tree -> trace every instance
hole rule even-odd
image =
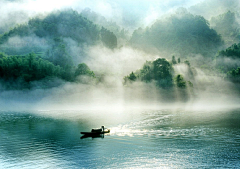
[[[172,56],[172,64],[177,64],[177,62],[175,56]]]
[[[234,69],[228,72],[227,73],[227,78],[232,81],[235,82],[240,83],[240,67],[236,68],[238,69]]]
[[[219,70],[221,68],[225,73],[234,69],[238,67],[240,67],[240,63],[237,61],[235,61],[240,59],[240,43],[236,44],[234,44],[229,47],[225,50],[219,51],[217,55],[216,56],[216,66]]]
[[[233,44],[234,43],[239,42],[240,38],[239,33],[239,26],[237,15],[233,12],[229,11],[225,13],[217,16],[216,17],[212,17],[210,21],[211,25],[223,38],[225,42],[228,46]]]
[[[117,37],[113,34],[115,33],[111,32],[103,27],[102,28],[100,33],[102,42],[108,47],[112,49],[116,48],[117,46]]]
[[[186,82],[183,77],[183,76],[179,74],[177,75],[176,75],[174,79],[176,83],[176,85],[180,88],[186,88]]]
[[[80,63],[75,71],[74,75],[75,77],[79,76],[84,75],[92,77],[96,77],[95,76],[94,72],[90,70],[88,66],[84,63],[81,63],[81,65]]]
[[[190,62],[187,60],[185,60],[184,63],[190,67]]]
[[[137,79],[136,75],[132,72],[129,77],[129,80],[134,81]]]
[[[133,72],[129,75],[125,77],[124,78],[125,83],[128,81],[134,81],[138,79],[141,81],[148,82],[155,81],[158,86],[161,87],[166,88],[171,87],[173,86],[172,79],[172,75],[173,69],[172,65],[165,59],[163,58],[159,58],[152,62],[150,61],[146,61],[146,62],[143,66],[143,68],[135,72],[135,73]]]
[[[197,15],[190,14],[185,10],[172,15],[164,20],[158,20],[149,28],[144,29],[140,28],[134,31],[130,40],[130,44],[135,47],[144,50],[148,52],[158,52],[177,53],[182,56],[186,56],[194,53],[197,54],[201,54],[204,56],[211,56],[217,52],[223,43],[221,37],[215,30],[211,28],[207,20],[201,16]]]
[[[178,63],[181,63],[181,61],[179,57],[178,59]]]

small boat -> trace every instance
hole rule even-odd
[[[107,133],[110,133],[110,129],[105,129],[103,125],[102,128],[96,129],[92,129],[91,132],[80,132],[81,134],[86,135],[95,136]]]
[[[81,139],[90,138],[94,139],[95,138],[102,138],[103,139],[104,138],[104,134],[94,135],[90,135],[85,134],[79,138]]]

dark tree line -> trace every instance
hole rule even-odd
[[[58,65],[55,65],[51,62],[47,60],[41,58],[37,56],[33,53],[27,54],[29,55],[17,56],[9,56],[2,53],[0,53],[0,79],[1,79],[5,81],[10,81],[8,80],[15,81],[20,80],[20,81],[28,83],[34,81],[38,81],[46,78],[51,77],[62,79],[66,81],[70,81],[72,82],[77,81],[77,77],[82,75],[90,77],[95,78],[95,76],[94,72],[90,70],[88,66],[85,63],[79,64],[77,68],[69,66],[62,67]]]
[[[226,49],[226,50],[219,51],[217,55],[216,56],[216,66],[217,68],[225,73],[227,73],[227,72],[237,68],[240,67],[240,43],[238,44],[234,44]]]
[[[131,73],[128,75],[124,77],[124,84],[132,83],[136,81],[140,81],[148,83],[149,82],[155,82],[158,87],[163,88],[170,88],[170,89],[175,86],[179,88],[184,89],[188,87],[193,87],[193,85],[191,81],[187,81],[185,80],[183,75],[179,74],[176,74],[173,67],[174,64],[180,64],[181,62],[179,57],[177,62],[174,55],[172,58],[172,62],[167,61],[165,58],[159,58],[153,61],[146,61],[142,68],[141,69]],[[188,60],[184,61],[188,68],[188,75],[190,79],[194,80],[194,74],[192,69]]]
[[[150,61],[146,61],[146,62],[143,66],[143,68],[135,72],[135,73],[133,72],[129,75],[125,77],[124,78],[124,82],[125,84],[129,82],[135,81],[137,80],[147,82],[155,81],[158,86],[165,88],[172,87],[173,85],[173,69],[172,64],[165,59],[164,58],[160,58],[152,62]]]

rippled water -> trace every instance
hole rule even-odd
[[[28,112],[0,112],[0,168],[106,168],[194,168],[240,168],[240,110],[225,111],[193,112],[161,110],[127,110],[125,111],[99,112],[95,111],[50,111]],[[111,128],[111,133],[99,138],[89,138],[81,139],[80,131],[90,131],[91,129],[102,125]]]

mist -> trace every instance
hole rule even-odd
[[[95,74],[98,80],[89,80],[88,77],[79,77],[82,83],[74,82],[66,82],[59,78],[52,78],[51,81],[46,80],[31,82],[31,88],[22,90],[5,90],[0,87],[1,91],[0,96],[0,105],[2,110],[58,110],[97,109],[109,109],[142,108],[169,108],[176,109],[180,108],[187,109],[213,108],[218,109],[238,106],[239,100],[238,96],[239,92],[237,85],[227,79],[214,75],[215,70],[210,74],[206,73],[206,70],[202,70],[201,66],[206,64],[206,60],[211,60],[200,54],[192,53],[191,56],[181,56],[175,53],[148,52],[129,44],[129,39],[134,31],[140,27],[144,29],[153,25],[156,21],[167,17],[176,14],[176,10],[183,8],[194,14],[201,15],[207,19],[218,15],[230,10],[236,11],[240,4],[235,1],[231,2],[194,0],[189,1],[183,0],[179,1],[173,0],[159,1],[155,0],[127,1],[100,1],[72,0],[61,2],[56,1],[30,0],[5,0],[0,2],[0,33],[2,34],[10,30],[17,25],[26,23],[32,18],[39,16],[43,18],[53,11],[69,9],[73,9],[80,13],[87,8],[99,15],[105,18],[108,23],[113,22],[121,28],[129,31],[129,37],[125,39],[123,43],[112,50],[99,40],[90,45],[86,43],[82,44],[72,37],[66,37],[62,38],[62,43],[66,45],[66,50],[72,58],[75,66],[81,63],[86,63]],[[166,58],[170,62],[173,53],[182,58],[182,62],[173,66],[174,69],[173,76],[183,75],[185,82],[190,81],[193,85],[193,89],[189,86],[185,89],[174,87],[170,90],[166,90],[162,88],[158,88],[154,80],[148,83],[139,80],[130,84],[124,84],[124,77],[135,71],[140,70],[147,61],[153,61],[159,58]],[[53,41],[50,36],[46,37],[40,37],[33,33],[27,36],[21,36],[17,35],[9,38],[5,43],[1,44],[1,48],[15,48],[15,51],[12,50],[12,55],[25,54],[20,52],[29,48],[28,52],[37,52],[41,51],[43,53],[52,48],[51,43]],[[184,60],[190,60],[191,67],[184,64]],[[46,88],[41,88],[43,83],[52,87]],[[226,64],[235,62],[235,60],[227,61],[225,60]],[[217,12],[209,9],[222,9]],[[12,82],[16,86],[19,82]],[[198,62],[203,59],[203,64]],[[6,82],[2,82],[1,86]]]
[[[171,12],[179,7],[183,7],[187,8],[202,1],[190,0],[191,1],[182,0],[178,1],[174,0],[166,0],[160,2],[156,0],[145,1],[147,0],[133,1],[122,1],[118,0],[113,2],[109,0],[105,1],[97,1],[77,0],[73,0],[58,2],[60,1],[35,0],[4,0],[0,2],[1,16],[1,26],[5,32],[9,28],[14,26],[14,24],[20,24],[25,22],[29,19],[39,14],[45,15],[50,12],[54,10],[59,10],[69,8],[71,8],[80,12],[86,8],[89,8],[93,11],[105,17],[107,20],[116,22],[120,26],[128,28],[132,30],[141,26],[146,26],[153,23],[159,17],[167,13]]]

